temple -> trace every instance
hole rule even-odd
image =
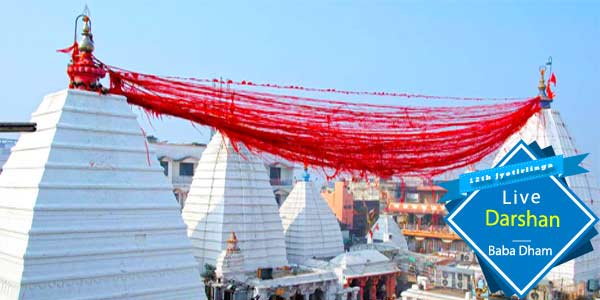
[[[3,299],[43,299],[72,298],[103,299],[127,295],[127,299],[205,299],[200,274],[191,253],[191,246],[170,187],[157,163],[147,160],[144,137],[125,98],[77,90],[66,90],[46,96],[32,118],[39,126],[38,132],[22,134],[0,176],[0,212],[3,220],[0,224],[0,279],[2,283]]]
[[[47,95],[32,116],[32,122],[37,123],[37,131],[21,135],[0,175],[0,299],[206,299],[199,271],[191,253],[192,247],[189,241],[169,184],[157,163],[149,158],[145,138],[125,98],[121,96],[105,95],[89,90],[98,88],[98,80],[102,73],[88,68],[79,69],[81,61],[74,61],[69,70],[74,77],[71,89]],[[93,50],[89,21],[85,16],[83,39],[79,46],[82,61],[90,57]],[[87,77],[84,84],[81,79],[93,72],[96,77]]]
[[[376,300],[374,294],[386,298],[395,297],[395,277],[400,271],[390,259],[372,250],[356,251],[345,253],[340,227],[333,213],[306,174],[303,180],[296,182],[288,197],[279,210],[267,176],[265,165],[242,145],[234,147],[227,137],[217,133],[211,140],[199,161],[184,210],[183,216],[199,267],[204,269],[203,275],[208,285],[209,298],[217,300],[224,299],[249,299],[253,297],[264,299],[330,300],[341,299]],[[369,293],[361,293],[367,288],[360,283],[368,284]],[[365,268],[373,268],[369,272],[357,271]]]
[[[344,252],[344,246],[339,225],[333,213],[315,188],[312,182],[309,181],[309,176],[307,173],[305,180],[297,182],[286,200],[280,209],[280,215],[282,220],[283,228],[286,240],[286,249],[289,262],[298,264],[312,258],[323,259],[332,258]]]
[[[225,247],[230,233],[236,232],[238,244],[244,255],[244,271],[255,271],[260,268],[275,268],[288,265],[283,230],[280,216],[263,162],[241,145],[236,149],[227,138],[218,133],[211,140],[198,163],[182,215],[188,229],[188,235],[194,247],[194,254],[200,266],[207,264],[214,265],[218,256]]]
[[[492,298],[475,255],[443,221],[447,211],[438,201],[446,191],[429,178],[396,178],[341,181],[321,188],[310,176],[306,166],[303,179],[295,181],[293,164],[268,162],[242,144],[234,144],[228,136],[216,131],[208,144],[174,145],[146,137],[125,97],[111,94],[99,83],[107,70],[93,57],[94,45],[89,16],[81,15],[84,24],[81,42],[74,44],[72,60],[68,67],[69,89],[47,95],[31,117],[38,131],[23,133],[17,142],[0,139],[0,299],[71,299],[276,300],[434,300],[485,299]],[[552,146],[557,153],[569,156],[579,154],[558,112],[551,108],[543,73],[539,88],[543,110],[530,119],[520,132],[511,137],[497,154],[499,160],[520,138],[528,142],[537,141],[541,147]],[[558,283],[581,292],[582,282],[600,275],[600,237],[595,237],[592,241],[595,251],[556,267],[527,297],[531,299],[564,299],[566,294],[556,293]],[[599,187],[588,173],[567,178],[567,184],[599,215]]]

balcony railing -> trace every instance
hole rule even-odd
[[[403,227],[403,234],[406,236],[410,236],[430,238],[438,238],[448,240],[461,240],[460,236],[453,232],[448,226],[430,225],[405,224]]]
[[[270,184],[273,186],[291,186],[292,184],[292,180],[290,179],[272,178],[270,180]]]

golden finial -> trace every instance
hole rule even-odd
[[[540,91],[545,91],[546,86],[545,81],[545,67],[540,67],[540,79],[539,83],[538,88]]]
[[[91,22],[90,18],[86,15],[83,15],[83,19],[84,23],[81,35],[82,35],[82,38],[79,44],[79,50],[81,51],[93,53],[94,49],[93,36],[91,32]]]
[[[229,239],[227,241],[227,251],[231,253],[232,252],[236,252],[240,251],[240,250],[237,244],[238,242],[237,236],[236,236],[235,232],[231,232]]]

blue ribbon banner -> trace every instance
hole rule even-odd
[[[529,181],[539,178],[554,176],[562,177],[580,174],[589,172],[579,165],[588,155],[588,153],[565,158],[561,155],[538,159],[489,169],[462,174],[457,180],[449,181],[441,183],[440,186],[444,187],[448,191],[439,202],[446,202],[462,198],[465,193],[486,189],[495,188],[520,182]]]

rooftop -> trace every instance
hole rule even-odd
[[[177,161],[183,160],[187,158],[193,158],[197,160],[201,158],[203,152],[206,148],[206,144],[194,143],[170,143],[166,141],[158,141],[153,139],[149,137],[148,140],[149,147],[156,153],[156,157],[160,159],[166,157],[171,159]]]

